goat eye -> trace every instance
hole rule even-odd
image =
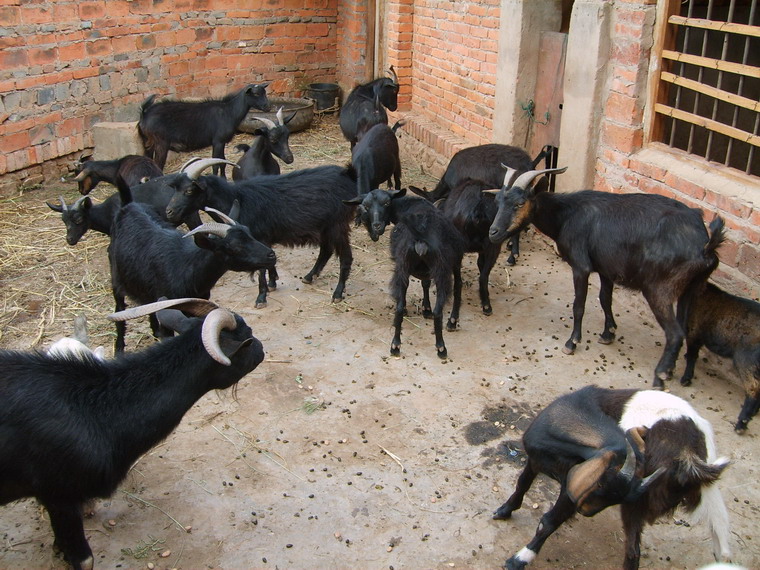
[[[185,190],[184,193],[185,196],[192,196],[193,192],[192,189],[187,189],[189,190]]]

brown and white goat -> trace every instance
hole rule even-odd
[[[620,504],[626,539],[623,568],[630,570],[639,567],[641,533],[645,523],[650,524],[681,506],[698,519],[706,518],[712,532],[714,557],[719,560],[730,558],[728,515],[719,490],[714,483],[728,464],[727,458],[717,458],[712,428],[687,402],[671,394],[653,390],[617,390],[588,386],[558,398],[541,411],[524,433],[523,442],[528,461],[518,480],[515,491],[494,514],[494,519],[506,519],[521,506],[525,494],[538,474],[542,473],[558,481],[561,486],[560,495],[551,509],[542,516],[535,537],[506,563],[507,569],[522,569],[536,557],[547,538],[576,512],[589,517],[610,506]]]

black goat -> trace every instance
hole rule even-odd
[[[184,235],[147,212],[141,204],[130,201],[129,189],[120,184],[119,188],[123,205],[114,219],[111,230],[111,242],[108,249],[113,292],[117,312],[125,308],[125,297],[129,296],[141,304],[153,302],[162,297],[173,299],[186,297],[209,298],[211,290],[226,271],[254,271],[275,265],[276,256],[270,248],[255,239],[247,227],[226,217],[226,224],[216,223],[203,224]],[[124,351],[125,322],[117,322],[116,351]],[[164,336],[157,322],[152,317],[151,326],[155,336]],[[194,241],[185,239],[192,236]]]
[[[98,204],[94,204],[89,196],[83,196],[71,205],[65,203],[63,197],[59,198],[60,206],[46,201],[47,206],[57,212],[61,213],[62,219],[67,229],[66,240],[69,245],[76,245],[85,233],[90,229],[109,235],[111,231],[111,225],[116,214],[121,209],[121,198],[117,192]],[[131,187],[131,191],[134,201],[144,204],[150,213],[154,212],[159,217],[166,220],[166,208],[174,192],[165,182],[175,175],[165,175]],[[187,219],[187,226],[192,229],[202,224],[200,218],[196,212]]]
[[[343,200],[356,196],[356,181],[347,169],[331,165],[296,171],[278,176],[262,176],[232,184],[217,176],[201,176],[201,172],[208,166],[209,160],[201,160],[187,168],[185,175],[174,180],[175,193],[167,209],[167,217],[177,224],[193,211],[208,206],[227,212],[236,200],[240,206],[239,222],[249,227],[254,237],[267,245],[281,244],[288,247],[319,245],[319,253],[314,266],[301,280],[306,283],[312,283],[335,252],[340,264],[338,283],[333,293],[333,301],[342,301],[353,258],[349,237],[354,208],[344,205]],[[261,307],[266,304],[267,284],[261,271],[256,306]],[[277,272],[270,269],[270,288],[276,288]]]
[[[400,354],[402,320],[406,311],[406,296],[410,275],[422,280],[423,294],[423,316],[434,320],[435,344],[439,358],[447,358],[447,352],[442,333],[442,317],[444,305],[451,294],[453,277],[453,299],[452,310],[447,323],[447,331],[456,330],[461,302],[461,264],[464,251],[463,239],[450,221],[428,201],[413,197],[405,197],[406,189],[396,191],[390,190],[373,189],[369,194],[351,199],[347,203],[360,206],[359,218],[365,225],[373,241],[377,241],[389,222],[395,225],[391,235],[390,244],[391,256],[395,263],[394,272],[390,285],[392,296],[396,303],[394,319],[394,333],[390,351],[395,357]],[[436,306],[431,310],[429,291],[431,281],[436,285]]]
[[[387,181],[389,189],[391,185],[391,177],[393,177],[394,186],[397,191],[401,188],[401,167],[398,140],[395,133],[399,127],[403,126],[404,121],[398,121],[393,127],[383,124],[376,124],[370,127],[361,137],[352,150],[352,158],[350,167],[356,172],[358,195],[362,196],[379,187],[381,183]]]
[[[339,124],[344,137],[351,143],[351,149],[358,141],[358,134],[360,126],[366,129],[377,123],[388,124],[387,109],[393,111],[397,110],[399,86],[398,77],[392,65],[389,71],[391,77],[383,77],[355,87],[349,94],[340,111]]]
[[[523,172],[511,185],[496,192],[498,211],[488,235],[495,244],[501,242],[533,223],[537,229],[555,241],[559,253],[572,269],[575,298],[573,304],[573,331],[562,351],[571,355],[580,341],[589,276],[593,271],[599,274],[601,286],[599,297],[606,321],[599,341],[607,345],[614,340],[616,325],[611,307],[614,284],[641,291],[665,334],[665,347],[655,370],[654,387],[662,388],[672,372],[684,338],[683,322],[685,311],[698,288],[718,265],[716,250],[723,238],[723,219],[717,216],[710,225],[710,233],[706,230],[701,212],[665,196],[646,194],[616,194],[591,190],[558,194],[537,190],[531,183],[545,172],[564,172],[565,168]],[[672,307],[677,301],[677,315]]]
[[[517,174],[533,170],[546,155],[544,150],[533,159],[521,148],[515,146],[493,143],[466,148],[457,152],[452,158],[435,188],[431,191],[409,188],[433,203],[448,198],[452,190],[467,180],[479,180],[489,184],[489,188],[500,188],[508,182],[505,178],[505,168],[512,168]],[[510,239],[510,254],[507,260],[507,265],[514,266],[519,255],[519,233],[515,233]],[[536,184],[537,191],[543,191],[549,188],[548,180],[543,176]]]
[[[489,238],[489,229],[496,215],[497,208],[493,195],[483,192],[493,187],[490,183],[479,180],[465,179],[452,189],[440,207],[445,217],[449,219],[459,231],[465,242],[465,252],[474,252],[478,253],[477,264],[479,272],[479,295],[483,313],[487,315],[492,314],[489,290],[489,277],[501,250],[501,243],[493,243]],[[409,187],[416,193],[417,188]]]
[[[154,304],[111,316],[115,319],[129,318],[173,306],[202,318],[182,318],[176,310],[164,324],[175,326],[180,335],[140,352],[105,361],[86,355],[52,356],[37,352],[0,351],[0,431],[4,437],[0,449],[0,505],[26,497],[35,497],[48,511],[56,545],[75,569],[92,569],[93,555],[84,533],[81,509],[86,500],[112,495],[138,458],[170,434],[195,402],[208,391],[232,386],[261,363],[264,357],[262,345],[242,318],[207,301],[185,299]]]
[[[287,125],[295,116],[297,111],[293,112],[288,118],[283,118],[283,110],[281,106],[276,115],[277,124],[267,118],[256,117],[265,127],[256,129],[253,133],[254,137],[251,146],[243,144],[236,145],[235,149],[244,153],[237,163],[238,168],[233,168],[232,173],[233,180],[238,181],[260,175],[280,175],[280,167],[274,155],[287,164],[293,163],[294,159],[292,152],[289,146],[289,138],[290,132]]]
[[[237,92],[220,99],[211,99],[195,102],[166,100],[155,103],[155,95],[150,96],[142,103],[138,131],[143,141],[146,156],[153,158],[160,168],[164,168],[169,150],[185,152],[212,146],[212,157],[223,159],[225,146],[236,134],[238,125],[242,122],[251,107],[267,112],[271,109],[265,90],[269,83],[249,85]],[[214,166],[214,172],[225,176],[225,164],[221,163]]]
[[[714,483],[728,464],[728,459],[717,457],[712,428],[687,402],[671,394],[652,390],[614,390],[588,386],[557,399],[540,412],[524,433],[523,442],[528,461],[518,479],[515,491],[494,514],[494,519],[507,519],[521,506],[524,496],[538,474],[542,473],[561,483],[560,495],[551,509],[542,516],[536,534],[529,544],[505,562],[508,569],[522,569],[536,557],[547,538],[576,512],[589,517],[610,506],[620,504],[626,538],[624,568],[632,570],[639,567],[641,533],[645,523],[651,524],[681,506],[688,512],[698,511],[696,518],[706,517],[713,537],[713,552],[717,560],[730,558],[728,514],[719,490]]]
[[[106,182],[116,186],[117,176],[121,177],[130,187],[163,175],[162,170],[153,159],[146,156],[134,155],[127,155],[119,159],[95,161],[89,155],[81,157],[74,165],[73,169],[76,175],[74,179],[78,182],[79,192],[83,195],[87,195],[101,182]]]
[[[688,319],[686,329],[686,368],[680,380],[681,385],[690,386],[698,354],[702,346],[724,358],[731,358],[745,391],[745,399],[735,427],[736,432],[744,432],[747,428],[748,423],[757,413],[760,406],[760,303],[725,292],[709,281],[695,297],[688,311]]]

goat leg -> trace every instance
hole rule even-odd
[[[614,284],[612,280],[600,274],[600,286],[599,299],[605,318],[604,325],[604,329],[600,335],[599,342],[602,344],[609,344],[613,342],[615,338],[615,332],[617,327],[612,310],[612,296]]]
[[[520,570],[524,568],[535,559],[544,543],[553,532],[575,513],[575,504],[569,497],[563,488],[557,500],[551,509],[542,516],[535,535],[528,545],[506,561],[505,567],[509,570]]]
[[[691,386],[695,368],[695,367],[699,352],[702,346],[702,343],[693,341],[691,342],[687,341],[687,349],[685,355],[686,365],[682,376],[679,383],[683,386]]]
[[[335,251],[339,259],[339,278],[338,283],[333,293],[333,302],[339,302],[343,300],[345,292],[345,285],[351,270],[353,259],[352,249],[348,240],[341,237],[336,240]],[[346,232],[343,236],[347,236]]]
[[[406,289],[404,289],[399,296],[396,303],[396,307],[394,317],[394,335],[391,343],[390,354],[393,356],[400,356],[401,334],[401,328],[405,312],[406,304]]]
[[[636,570],[639,568],[641,535],[643,528],[643,520],[641,516],[641,505],[631,504],[621,504],[621,514],[625,535],[625,557],[623,565],[624,570]]]
[[[266,280],[266,270],[261,268],[258,272],[258,286],[259,292],[255,304],[255,308],[264,308],[267,304],[267,294],[268,290]]]
[[[510,518],[512,513],[520,508],[523,502],[524,496],[531,486],[538,473],[533,467],[529,460],[518,478],[515,490],[508,500],[495,511],[493,515],[493,519],[498,520],[506,520]]]
[[[116,353],[120,352],[124,352],[125,348],[126,321],[115,321],[116,335],[114,350]],[[115,312],[123,311],[126,307],[125,296],[117,294],[115,290],[113,294],[115,301]]]
[[[455,267],[453,271],[454,279],[454,284],[452,308],[446,327],[448,331],[456,331],[459,317],[461,302],[462,279],[461,276],[461,267]]]
[[[478,254],[477,261],[479,272],[479,294],[483,313],[489,317],[492,313],[492,307],[490,301],[489,282],[490,274],[500,253],[501,247],[497,245],[488,247],[482,252]]]
[[[435,339],[435,343],[438,357],[442,359],[447,358],[447,351],[443,337],[443,326],[442,322],[443,310],[446,300],[446,285],[438,282],[436,285],[436,303],[433,312],[433,318]]]
[[[311,284],[314,278],[319,276],[333,253],[332,248],[322,241],[320,247],[317,259],[312,269],[302,278],[302,283]]]
[[[735,427],[735,431],[738,433],[743,433],[747,428],[749,421],[757,414],[760,409],[760,397],[757,395],[753,396],[748,393],[744,402]]]
[[[573,329],[570,337],[563,348],[563,352],[569,355],[574,353],[577,345],[582,340],[582,322],[585,310],[585,304],[587,295],[589,272],[573,267],[574,298],[573,305]]]
[[[430,296],[429,292],[431,281],[430,279],[423,279],[421,280],[423,291],[422,312],[424,319],[430,319],[434,317],[434,314],[431,307]]]
[[[516,232],[509,240],[510,254],[507,259],[507,264],[510,266],[514,266],[516,263],[517,257],[519,257],[519,232]]]
[[[655,374],[653,385],[654,389],[664,389],[664,381],[670,378],[684,338],[684,334],[673,310],[672,301],[661,291],[651,291],[644,290],[643,292],[657,321],[665,333],[666,341],[662,355],[655,369]]]
[[[92,553],[85,536],[81,512],[79,505],[42,502],[43,506],[47,509],[55,538],[55,545],[63,554],[65,559],[76,570],[92,570],[94,562]]]

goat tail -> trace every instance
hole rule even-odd
[[[710,236],[708,242],[705,247],[704,250],[706,256],[714,256],[717,249],[725,239],[725,224],[723,218],[720,216],[716,216],[709,225],[709,232]]]
[[[709,484],[702,488],[700,502],[692,516],[694,524],[705,519],[712,535],[713,552],[715,559],[719,561],[730,561],[731,553],[729,542],[730,529],[728,512],[719,489],[715,484]]]
[[[157,94],[152,94],[146,98],[143,102],[140,107],[140,113],[141,119],[144,114],[154,103]]]
[[[405,119],[399,119],[391,128],[392,132],[395,134],[399,128],[403,127],[407,122]]]

